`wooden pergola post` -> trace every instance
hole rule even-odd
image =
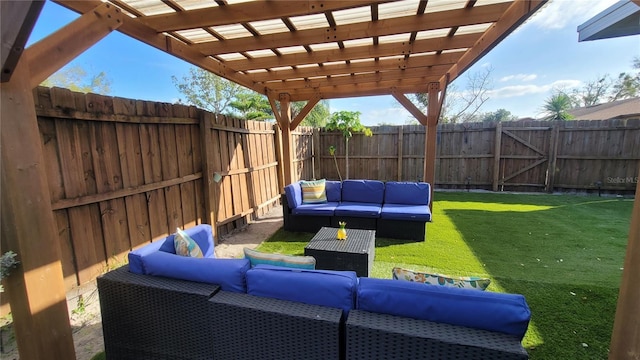
[[[3,252],[11,250],[17,253],[21,264],[6,280],[6,294],[9,298],[20,358],[25,359],[76,359],[67,306],[60,251],[57,238],[57,229],[53,214],[36,115],[29,70],[25,61],[20,61],[9,81],[1,84],[1,103],[0,148],[2,165],[1,176],[1,231]]]
[[[280,108],[280,119],[279,117],[280,128],[282,132],[282,165],[284,172],[284,186],[292,183],[294,178],[293,171],[293,152],[292,148],[293,144],[293,140],[291,132],[291,118],[290,95],[286,93],[279,94]]]
[[[16,14],[16,18],[2,22],[2,44],[10,43],[12,54],[2,60],[3,75],[0,90],[1,104],[0,144],[1,174],[1,239],[3,251],[15,251],[21,264],[6,280],[6,293],[9,298],[20,358],[25,359],[75,359],[75,352],[68,312],[60,250],[57,237],[58,232],[53,213],[33,95],[33,88],[70,61],[122,24],[123,14],[111,4],[101,4],[51,35],[32,45],[22,53],[20,39],[27,40],[32,28],[34,12],[39,14],[40,2],[28,2],[13,1],[2,3],[2,19],[11,14]],[[8,30],[13,28],[21,29],[16,33]],[[5,38],[9,33],[13,39]]]
[[[631,221],[622,277],[619,293],[613,330],[609,356],[609,360],[637,360],[640,356],[640,288],[637,283],[637,278],[640,273],[640,181],[636,187],[635,198]]]
[[[425,143],[424,179],[424,181],[431,184],[431,193],[430,198],[433,199],[433,190],[435,186],[435,168],[437,136],[437,125],[442,103],[438,101],[438,94],[440,89],[440,85],[437,81],[429,84],[428,89],[427,128],[426,126]]]

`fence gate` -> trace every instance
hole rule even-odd
[[[501,123],[497,123],[496,130],[494,161],[493,191],[502,191],[516,188],[520,191],[540,191],[541,187],[550,192],[553,187],[553,181],[555,170],[555,155],[557,151],[557,128],[546,126],[539,127],[523,126],[517,126],[503,127]]]

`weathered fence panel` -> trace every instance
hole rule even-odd
[[[70,288],[91,280],[111,266],[122,264],[130,250],[173,233],[175,229],[211,221],[207,208],[213,211],[218,236],[224,235],[250,222],[251,218],[268,212],[278,203],[280,191],[277,180],[277,166],[273,125],[269,123],[238,120],[214,115],[193,107],[77,93],[64,89],[40,87],[34,90],[35,101],[52,204],[57,225],[65,284]],[[299,170],[305,177],[312,173],[312,153],[302,152],[309,148],[303,140],[299,146],[304,157]],[[304,136],[310,138],[314,132],[310,129],[304,131]],[[219,182],[213,182],[215,172],[220,176]],[[203,174],[204,163],[211,173]]]
[[[522,121],[499,123],[478,123],[446,124],[438,126],[436,162],[436,187],[455,189],[482,189],[498,191],[597,191],[598,187],[603,191],[633,194],[640,155],[640,120],[626,120],[550,122],[546,121]],[[356,133],[349,141],[349,179],[363,178],[389,180],[415,181],[423,178],[425,129],[420,125],[372,127],[373,137],[369,138]],[[338,179],[338,171],[346,178],[346,148],[344,139],[340,133],[321,130],[315,159],[318,163],[315,178]],[[336,160],[327,152],[330,146],[336,146]]]

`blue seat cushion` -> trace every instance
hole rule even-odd
[[[393,204],[385,203],[382,207],[380,218],[384,219],[397,220],[422,221],[431,221],[431,213],[428,205],[415,205]]]
[[[226,291],[244,293],[246,292],[245,274],[250,267],[250,263],[248,259],[227,259],[205,258],[197,258],[187,257],[161,251],[157,251],[142,258],[142,262],[143,274],[207,283],[220,285],[221,289]],[[134,272],[130,266],[130,271]]]
[[[296,182],[285,186],[284,190],[288,205],[290,209],[294,209],[298,206],[302,204],[302,192],[300,183]]]
[[[356,309],[377,313],[380,313],[461,326],[499,332],[516,336],[521,340],[527,330],[531,314],[523,295],[515,294],[509,294],[427,285],[420,283],[404,281],[396,281],[388,279],[359,278]]]
[[[396,182],[390,181],[385,183],[384,203],[415,205],[428,205],[430,198],[430,184],[423,182]]]
[[[354,217],[375,218],[379,218],[382,208],[381,204],[368,203],[348,202],[341,202],[335,210],[335,216],[350,216]]]
[[[368,203],[382,204],[384,195],[385,187],[383,181],[373,180],[344,180],[342,184],[342,201],[345,202]]]
[[[302,215],[325,216],[333,216],[335,210],[339,203],[337,202],[326,202],[328,203],[306,204],[301,204],[291,211],[295,215]]]
[[[341,197],[342,187],[342,182],[340,181],[331,181],[327,180],[325,184],[325,187],[327,199],[328,202],[339,202],[343,199]]]
[[[295,269],[266,265],[257,265],[246,273],[247,286],[247,293],[251,295],[273,298],[342,309],[345,315],[354,308],[357,283],[358,279],[354,271],[311,270]]]

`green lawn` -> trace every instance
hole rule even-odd
[[[390,278],[393,266],[458,275],[484,275],[493,279],[488,291],[520,293],[525,296],[532,312],[532,320],[523,342],[532,359],[606,359],[608,351],[624,257],[633,200],[629,199],[555,195],[533,195],[478,193],[438,193],[434,195],[433,216],[434,222],[427,225],[427,241],[417,243],[410,243],[389,239],[377,239],[373,277]],[[314,234],[285,232],[281,229],[258,248],[263,251],[302,255],[304,247]]]

